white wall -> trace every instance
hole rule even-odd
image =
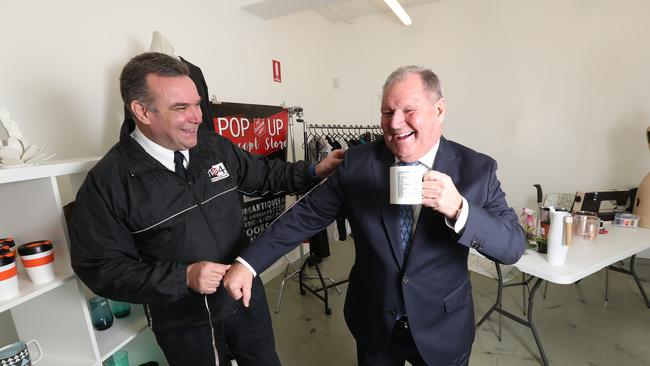
[[[499,175],[511,205],[536,207],[533,183],[540,183],[546,192],[569,192],[607,188],[628,189],[638,185],[650,168],[650,157],[644,133],[650,122],[650,48],[646,45],[650,35],[650,2],[643,0],[608,1],[604,0],[446,0],[410,9],[414,25],[403,28],[389,16],[373,16],[362,19],[351,26],[338,26],[339,40],[336,70],[341,86],[335,93],[337,109],[344,112],[346,120],[377,121],[380,89],[383,80],[396,67],[406,64],[421,64],[432,68],[442,78],[448,110],[444,135],[492,156],[499,162]]]
[[[201,67],[208,81],[210,92],[222,101],[293,105],[300,103],[314,111],[322,109],[324,75],[329,75],[330,62],[320,43],[312,39],[322,39],[329,22],[315,14],[287,22],[269,23],[241,10],[241,4],[254,1],[176,1],[92,2],[77,0],[59,2],[27,0],[0,3],[2,46],[0,50],[0,106],[7,108],[31,141],[45,145],[48,151],[56,152],[60,158],[103,155],[117,139],[122,113],[118,84],[119,71],[129,58],[148,49],[153,30],[159,30],[175,46],[176,54]],[[283,68],[283,84],[272,82],[272,59],[281,60]]]
[[[389,13],[358,19],[353,25],[332,23],[311,12],[265,21],[239,9],[241,5],[258,0],[95,2],[76,0],[61,2],[27,0],[0,3],[2,46],[0,50],[0,106],[8,108],[28,138],[64,158],[101,155],[116,141],[122,114],[117,79],[121,67],[132,56],[148,49],[152,31],[159,30],[174,44],[176,52],[202,68],[212,93],[220,100],[304,106],[308,122],[377,123],[380,87],[388,73],[402,64],[420,64],[432,67],[443,81],[449,108],[444,135],[492,156],[500,163],[499,174],[511,206],[535,206],[533,184],[540,183],[547,192],[633,187],[638,184],[650,166],[650,157],[643,133],[650,120],[649,76],[650,2],[643,0],[446,0],[410,9],[415,25],[403,28]],[[271,58],[283,62],[283,84],[271,81]],[[339,78],[340,87],[334,90],[332,79]]]

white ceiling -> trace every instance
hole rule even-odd
[[[251,4],[242,6],[243,9],[263,19],[271,19],[306,11],[314,11],[322,16],[332,22],[341,22],[354,23],[355,19],[375,14],[384,13],[392,13],[382,0],[270,0],[258,1],[253,0]],[[400,0],[400,2],[408,13],[410,7],[443,0]]]

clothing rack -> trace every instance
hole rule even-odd
[[[376,125],[348,125],[326,124],[308,124],[298,118],[297,122],[303,123],[303,129],[305,160],[310,162],[316,163],[325,157],[332,149],[341,148],[346,148],[352,145],[356,145],[370,142],[383,138],[380,126]],[[326,257],[330,255],[327,234],[323,231],[310,239],[310,250],[309,257],[302,264],[299,274],[299,284],[301,296],[308,291],[324,302],[325,312],[328,316],[332,313],[329,304],[328,290],[333,287],[340,294],[342,293],[337,286],[348,282],[349,278],[336,283],[332,278],[324,276],[320,269],[319,263]],[[305,284],[305,279],[318,279],[321,287],[313,287]],[[306,276],[305,271],[308,266],[315,268],[317,276]],[[340,218],[337,222],[339,233],[341,232],[341,224],[339,220],[343,221],[343,231],[346,232],[345,218]],[[319,245],[315,247],[313,241],[318,239]],[[330,283],[326,283],[326,278]]]
[[[349,125],[327,124],[311,124],[303,123],[303,130],[305,145],[307,143],[310,137],[314,137],[322,135],[328,135],[332,137],[337,137],[345,139],[349,141],[362,140],[358,142],[362,143],[371,142],[383,137],[381,127],[378,125]],[[308,159],[308,149],[305,147],[305,158]],[[367,140],[363,138],[369,138]]]
[[[359,130],[365,132],[371,132],[382,133],[380,125],[352,125],[330,124],[312,124],[304,123],[304,130],[309,131],[320,129],[320,130],[324,129],[333,130]]]
[[[296,145],[293,127],[296,122],[303,125],[303,139],[304,159],[309,162],[316,163],[325,156],[309,157],[308,139],[315,137],[324,137],[326,142],[328,136],[331,140],[342,141],[348,146],[373,141],[379,138],[383,138],[380,126],[376,125],[351,125],[329,124],[309,124],[302,119],[303,113],[303,108],[298,106],[288,107],[288,144],[291,150],[293,162],[297,161],[296,151]],[[328,290],[333,287],[339,294],[343,294],[337,285],[348,282],[348,279],[336,282],[331,278],[323,275],[318,264],[324,257],[329,256],[329,248],[327,248],[327,255],[322,256],[312,251],[310,241],[310,249],[308,257],[304,259],[305,254],[301,242],[300,247],[300,268],[296,271],[288,257],[284,256],[288,263],[285,269],[283,279],[281,283],[275,312],[279,313],[284,287],[287,280],[292,279],[297,275],[301,294],[305,294],[307,290],[324,302],[326,315],[330,315],[332,311],[329,307]],[[304,280],[319,279],[321,287],[315,288],[305,285]],[[304,272],[308,266],[316,269],[317,275],[308,275]]]

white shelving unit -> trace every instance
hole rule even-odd
[[[48,283],[37,285],[31,282],[22,265],[18,263],[19,296],[0,302],[0,346],[19,340],[37,339],[45,354],[39,365],[51,366],[70,365],[100,366],[104,360],[117,350],[122,348],[133,349],[132,341],[142,334],[148,343],[153,338],[146,326],[146,318],[140,305],[132,305],[130,316],[115,319],[112,327],[103,331],[95,331],[92,326],[87,305],[87,298],[92,295],[77,279],[70,265],[69,243],[58,178],[67,177],[75,193],[86,174],[100,158],[79,159],[54,161],[32,166],[0,169],[0,237],[13,236],[17,245],[36,240],[49,239],[54,242],[55,269],[56,279]],[[137,352],[129,357],[130,363],[135,365],[152,359],[152,354],[161,365],[165,364],[161,352],[146,353],[146,359],[138,359]]]

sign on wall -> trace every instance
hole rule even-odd
[[[214,118],[212,126],[216,132],[229,139],[239,147],[254,154],[262,154],[271,159],[277,159],[286,160],[287,156],[288,110],[280,106],[275,106],[235,103],[212,104]],[[252,198],[246,197],[243,204],[242,213],[244,220],[244,230],[246,235],[251,241],[261,234],[266,227],[286,209],[285,195],[278,196],[267,196],[260,198]]]
[[[281,82],[281,66],[280,61],[276,60],[272,60],[273,68],[273,80],[276,82]]]

